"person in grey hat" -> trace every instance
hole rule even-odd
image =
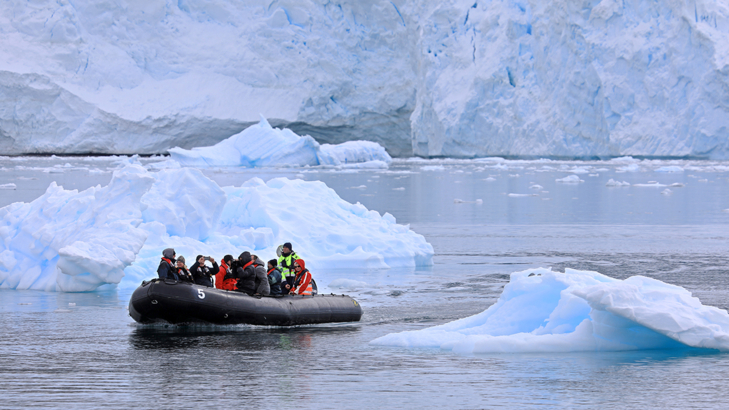
[[[162,251],[163,256],[157,271],[159,278],[163,280],[168,279],[179,281],[180,279],[177,274],[177,270],[175,265],[176,261],[175,257],[176,254],[173,248],[167,248]]]
[[[187,267],[185,263],[185,259],[183,256],[179,256],[176,262],[177,264],[176,269],[179,280],[189,282],[194,282],[193,278]]]

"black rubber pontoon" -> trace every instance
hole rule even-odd
[[[241,292],[229,291],[183,282],[155,279],[151,281],[145,281],[133,293],[129,303],[129,315],[139,323],[167,322],[172,324],[195,323],[268,325],[285,326],[337,322],[345,322],[360,321],[363,310],[357,301],[347,295],[324,295],[306,296],[298,295],[276,296],[250,296]]]

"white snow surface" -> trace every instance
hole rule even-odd
[[[426,329],[389,334],[371,341],[372,345],[410,347],[425,347],[438,348],[464,354],[481,353],[573,352],[578,351],[615,351],[648,349],[699,348],[729,351],[729,314],[721,309],[704,305],[686,289],[642,276],[635,276],[620,281],[595,272],[566,269],[564,273],[542,268],[513,273],[497,302],[485,311],[473,316]]]
[[[335,145],[325,144],[321,145],[308,135],[300,136],[288,129],[273,128],[262,116],[259,123],[213,146],[207,147],[198,147],[188,150],[176,147],[169,150],[172,159],[185,166],[206,167],[214,166],[269,167],[292,166],[343,166],[375,162],[384,163],[385,169],[392,159],[382,146],[374,142],[366,141],[351,141]],[[374,168],[382,168],[378,165]]]
[[[635,2],[604,0],[567,3],[557,8],[550,2],[531,0],[394,0],[324,2],[255,0],[246,2],[215,0],[200,2],[156,0],[120,2],[108,0],[40,1],[7,0],[0,3],[0,102],[11,109],[0,110],[0,152],[8,154],[35,153],[163,153],[176,145],[186,149],[213,145],[257,123],[259,113],[301,135],[310,134],[322,144],[364,139],[381,143],[392,155],[470,157],[487,155],[581,157],[639,156],[729,158],[729,6],[722,0]]]
[[[392,215],[379,213],[345,201],[323,183],[277,178],[266,182],[255,177],[239,187],[221,187],[194,168],[174,168],[151,173],[137,163],[127,159],[127,164],[115,172],[109,185],[93,187],[83,191],[66,190],[52,182],[44,195],[30,203],[14,203],[0,209],[0,288],[58,291],[90,291],[106,284],[119,284],[124,287],[136,287],[142,280],[155,278],[163,248],[172,247],[190,262],[197,254],[210,255],[219,260],[226,254],[238,255],[246,249],[267,260],[275,257],[276,246],[289,241],[314,273],[319,268],[360,268],[381,269],[432,265],[433,248],[422,236],[397,223]]]

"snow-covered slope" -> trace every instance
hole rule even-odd
[[[386,147],[391,155],[454,156],[653,156],[729,158],[729,6],[718,0],[631,2],[612,0],[555,3],[531,0],[424,0],[318,2],[285,0],[235,3],[219,0],[203,2],[152,0],[142,2],[36,0],[0,2],[0,151],[6,153],[161,153],[172,147],[210,146],[243,130],[264,115],[276,127],[285,126],[300,135],[312,135],[320,144],[369,139]]]

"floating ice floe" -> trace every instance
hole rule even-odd
[[[663,195],[670,195],[674,192],[673,191],[667,188],[660,193]]]
[[[662,172],[673,173],[684,172],[684,168],[677,166],[664,166],[656,169],[655,172]]]
[[[524,194],[512,193],[508,193],[507,196],[510,197],[534,197],[539,195],[537,194]]]
[[[634,187],[664,187],[668,186],[666,184],[662,184],[658,182],[654,181],[650,181],[647,183],[637,184],[633,184]]]
[[[554,180],[557,182],[564,183],[581,183],[585,181],[581,179],[576,175],[572,175],[559,179]]]
[[[466,201],[464,200],[455,198],[454,201],[455,204],[465,204],[469,203],[478,204],[483,204],[483,200],[481,199],[477,199],[473,201]]]
[[[607,188],[608,187],[613,187],[630,186],[630,183],[623,181],[622,182],[611,179],[606,183]]]
[[[543,186],[536,184],[529,186],[529,189],[542,190],[543,188]]]
[[[596,272],[567,269],[564,273],[541,268],[513,273],[498,301],[482,313],[438,326],[420,330],[389,334],[371,341],[371,345],[438,348],[464,354],[483,353],[610,351],[653,349],[696,348],[729,351],[729,314],[721,309],[704,305],[686,289],[642,276],[636,276],[623,280],[614,279]]]
[[[322,165],[331,166],[347,166],[371,168],[385,168],[393,161],[382,146],[374,142],[366,141],[351,141],[336,145],[325,144],[321,145],[310,136],[300,136],[288,129],[278,129],[271,127],[266,118],[262,117],[260,122],[229,138],[211,147],[198,147],[188,150],[177,147],[169,150],[172,159],[185,166],[208,167],[212,166],[263,167]]]
[[[641,169],[639,165],[637,164],[630,164],[630,165],[619,167],[616,170],[617,173],[632,172],[639,172]]]
[[[575,174],[588,174],[589,172],[589,170],[585,168],[581,167],[577,167],[572,169],[570,169],[566,171]]]
[[[420,170],[425,171],[441,171],[445,170],[445,167],[442,165],[427,165],[429,166],[424,166],[420,167]]]
[[[5,184],[0,184],[0,189],[9,190],[14,190],[17,188],[16,184],[12,183],[9,183]]]
[[[143,280],[155,277],[163,248],[172,247],[189,261],[199,254],[212,256],[219,260],[226,254],[237,255],[246,250],[251,251],[265,259],[274,257],[278,245],[288,241],[312,269],[383,268],[414,267],[432,264],[433,248],[422,236],[401,225],[388,213],[382,215],[361,205],[346,202],[323,183],[279,178],[264,182],[256,177],[239,187],[220,187],[196,169],[187,168],[150,172],[138,164],[129,164],[114,172],[111,182],[105,187],[93,187],[84,191],[66,190],[52,183],[44,195],[30,203],[15,203],[0,209],[0,288],[58,291],[89,291],[106,284],[120,284],[124,287],[135,287]]]

